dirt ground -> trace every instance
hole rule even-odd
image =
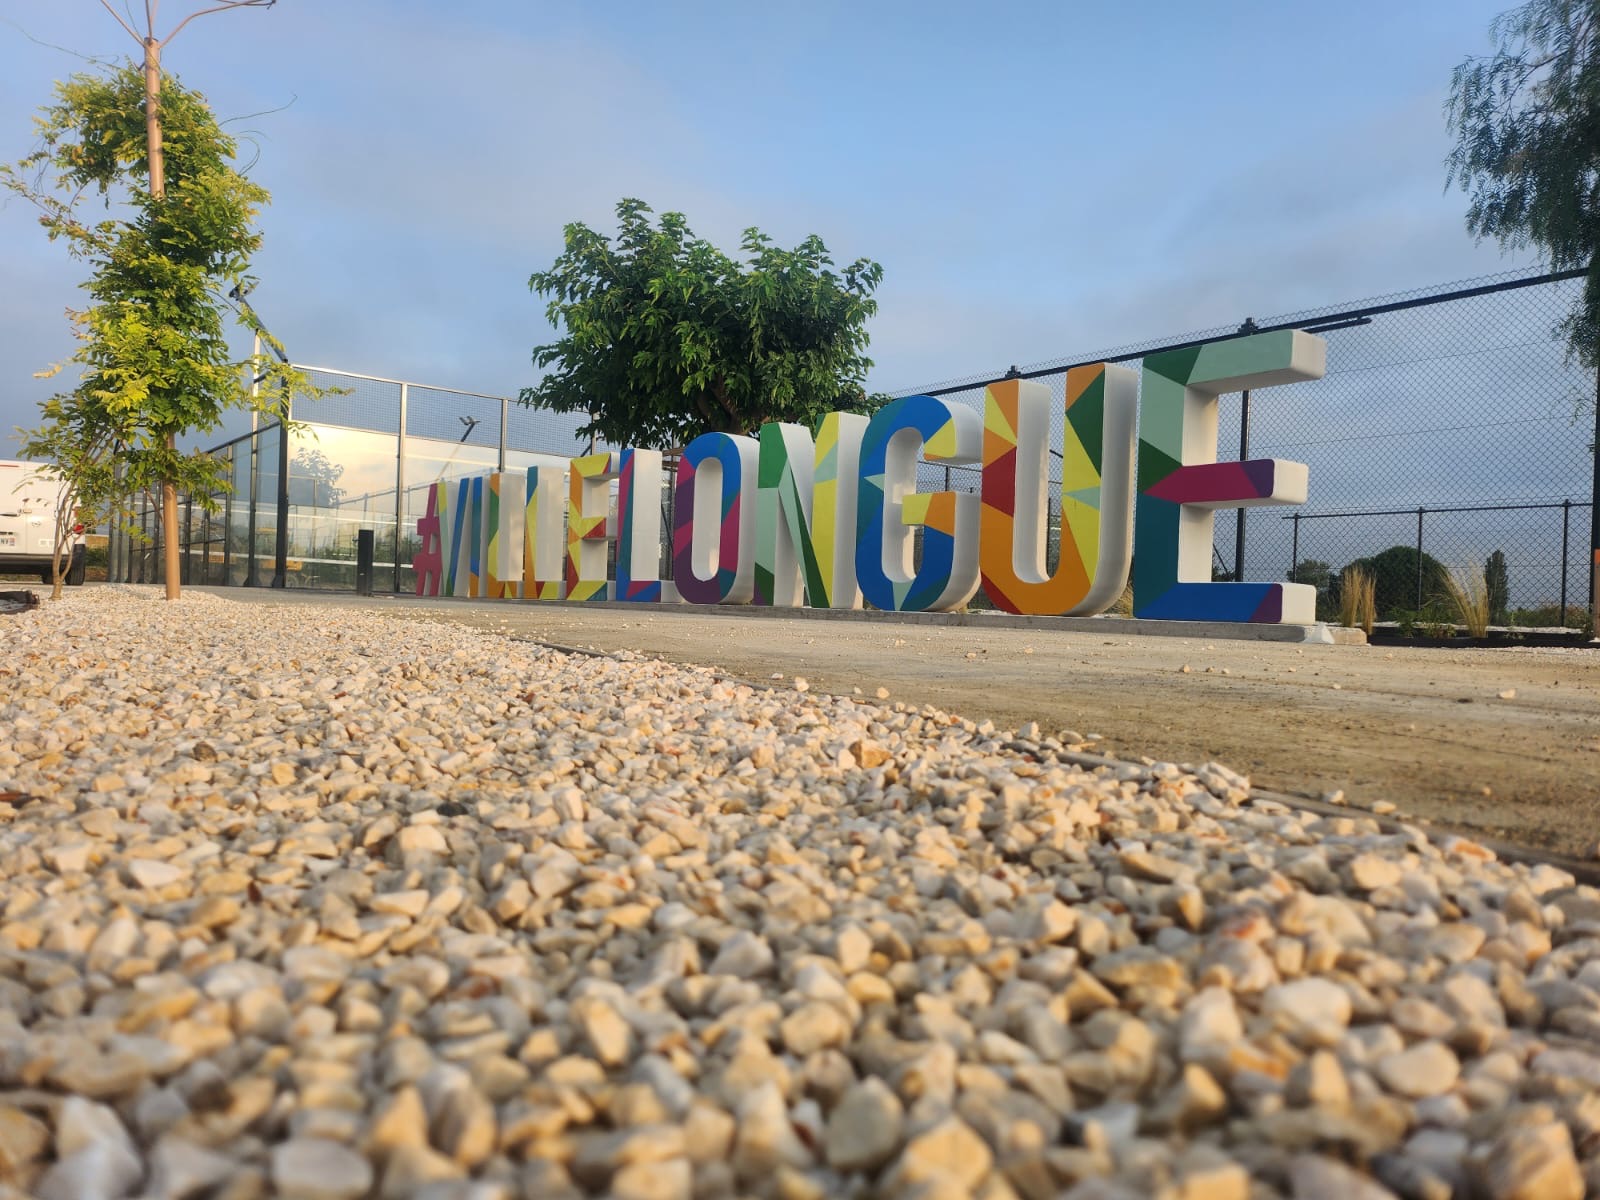
[[[1034,720],[1045,734],[1064,729],[1102,736],[1108,753],[1181,762],[1222,761],[1272,790],[1313,798],[1341,790],[1350,805],[1395,804],[1403,817],[1591,860],[1600,841],[1600,649],[1438,650],[1122,636],[1110,620],[1103,634],[738,616],[727,610],[633,609],[404,599],[367,600],[374,606],[573,647],[627,650],[710,667],[757,682],[805,677],[813,689],[870,697],[883,686],[894,700],[936,707],[1012,729]],[[355,603],[354,598],[225,589],[215,593],[233,600]]]

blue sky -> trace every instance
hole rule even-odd
[[[890,391],[1160,336],[1536,264],[1468,237],[1463,194],[1444,190],[1444,99],[1452,66],[1487,47],[1487,23],[1509,0],[1308,5],[1232,0],[1130,4],[888,2],[547,4],[529,0],[281,0],[274,9],[210,15],[190,24],[168,50],[165,65],[254,141],[252,175],[272,191],[254,303],[297,361],[504,395],[533,380],[529,351],[552,334],[526,278],[559,253],[562,223],[579,219],[606,230],[621,196],[685,212],[696,231],[730,248],[752,223],[787,244],[817,232],[842,263],[866,254],[886,267],[873,334],[873,386]],[[45,238],[18,199],[0,207],[0,456],[15,453],[10,428],[34,421],[37,401],[59,385],[30,375],[73,349],[63,310],[75,302],[79,268]],[[52,82],[85,64],[41,42],[109,58],[136,49],[96,0],[0,0],[0,156],[13,161],[31,149],[30,113],[48,100]],[[160,31],[204,3],[164,0]]]

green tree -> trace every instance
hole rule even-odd
[[[1395,545],[1371,557],[1358,559],[1345,567],[1360,566],[1373,580],[1376,613],[1380,620],[1390,619],[1398,611],[1415,611],[1417,607],[1418,551],[1414,546]],[[1448,570],[1437,560],[1423,551],[1421,556],[1422,598],[1424,607],[1442,591]]]
[[[1581,303],[1561,326],[1572,353],[1589,367],[1600,363],[1600,101],[1600,0],[1532,0],[1499,16],[1489,27],[1495,53],[1467,58],[1454,69],[1445,113],[1458,142],[1448,158],[1448,179],[1470,194],[1467,228],[1478,237],[1492,237],[1508,248],[1537,245],[1555,269],[1585,268],[1588,274]]]
[[[167,595],[172,600],[179,592],[177,493],[186,490],[202,504],[227,485],[220,462],[176,448],[180,435],[214,431],[226,409],[257,405],[265,412],[294,391],[313,392],[304,376],[276,363],[267,368],[277,385],[252,402],[243,363],[230,358],[224,319],[227,291],[246,281],[250,256],[261,242],[253,220],[269,194],[234,168],[235,142],[222,131],[203,98],[161,71],[161,51],[194,17],[235,8],[268,7],[274,0],[228,0],[184,17],[165,38],[139,33],[111,7],[105,6],[142,48],[142,61],[96,74],[76,75],[57,85],[56,98],[36,119],[41,145],[19,163],[3,169],[0,182],[37,205],[47,235],[89,266],[88,307],[69,313],[79,345],[70,360],[82,368],[76,388],[45,413],[46,423],[29,437],[60,452],[54,460],[63,471],[84,472],[113,450],[127,492],[160,491]],[[105,216],[82,213],[86,197],[103,201]],[[240,314],[249,326],[271,339],[248,315]]]
[[[589,414],[580,431],[618,445],[677,448],[707,430],[746,433],[773,419],[813,426],[830,410],[864,410],[882,401],[865,393],[867,322],[877,309],[872,293],[882,278],[882,267],[862,257],[836,273],[824,243],[813,234],[792,250],[781,249],[755,227],[744,231],[742,264],[691,232],[682,213],[665,213],[653,224],[649,206],[627,198],[615,208],[620,230],[614,241],[578,222],[564,227],[565,250],[548,270],[532,274],[529,288],[550,298],[545,312],[562,339],[534,349],[533,362],[538,368],[557,368],[520,393],[521,403],[560,412]]]
[[[20,450],[27,459],[52,463],[62,483],[54,516],[51,600],[60,600],[77,523],[91,528],[117,515],[117,499],[123,490],[115,469],[116,427],[102,407],[88,402],[77,393],[69,393],[46,400],[40,407],[46,420],[39,428],[24,432]]]
[[[1497,549],[1487,559],[1484,570],[1485,587],[1489,605],[1491,623],[1501,625],[1506,624],[1509,605],[1509,581],[1507,561],[1503,552]]]

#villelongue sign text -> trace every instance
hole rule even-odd
[[[677,471],[671,583],[659,580],[661,453],[632,449],[573,458],[567,468],[545,466],[437,483],[418,526],[417,594],[574,601],[599,600],[857,608],[864,602],[888,611],[947,611],[964,605],[982,584],[996,606],[1016,614],[1093,615],[1114,603],[1132,574],[1135,617],[1299,624],[1314,621],[1315,588],[1291,583],[1209,582],[1215,510],[1305,502],[1307,466],[1278,459],[1217,463],[1218,395],[1322,377],[1326,363],[1324,340],[1298,331],[1279,331],[1146,356],[1140,372],[1105,363],[1075,368],[1066,373],[1060,551],[1055,572],[1046,573],[1047,440],[1054,402],[1044,384],[1010,379],[987,388],[983,413],[924,394],[896,399],[869,417],[833,412],[813,435],[800,426],[772,422],[752,437],[716,433],[699,436],[684,449]],[[980,494],[915,491],[918,462],[981,467]],[[617,540],[615,578],[607,578],[608,541]],[[913,532],[923,529],[921,564],[914,564]],[[609,515],[611,482],[618,482],[615,525]]]

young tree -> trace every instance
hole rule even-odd
[[[115,476],[114,456],[116,428],[99,405],[87,404],[76,392],[50,398],[41,407],[46,420],[39,428],[23,432],[22,453],[29,459],[53,463],[62,484],[54,514],[51,600],[60,600],[68,568],[66,564],[80,524],[91,527],[110,517],[120,485]]]
[[[236,8],[271,6],[274,0],[228,0],[185,16],[164,39],[154,34],[157,0],[146,0],[143,35],[104,0],[104,6],[142,47],[142,62],[96,75],[76,75],[57,85],[57,99],[38,118],[41,148],[4,172],[0,182],[39,206],[41,225],[91,268],[88,308],[70,313],[80,344],[71,359],[84,370],[71,402],[62,405],[39,433],[59,448],[74,431],[85,440],[57,466],[84,471],[88,451],[116,448],[126,482],[134,491],[147,484],[161,493],[167,599],[179,593],[178,490],[205,497],[225,486],[217,463],[176,449],[179,435],[214,430],[224,409],[252,404],[242,365],[230,358],[223,322],[226,292],[243,280],[260,239],[252,221],[269,194],[233,169],[234,147],[199,94],[185,89],[161,70],[161,51],[195,17]],[[79,214],[85,193],[122,206],[127,216],[94,219]],[[304,377],[273,363],[271,373],[292,390],[306,390]]]
[[[1503,552],[1497,549],[1487,559],[1484,570],[1485,587],[1488,600],[1491,624],[1506,624],[1509,606],[1509,580],[1507,560]]]
[[[1448,572],[1443,564],[1425,552],[1419,557],[1415,546],[1396,545],[1370,557],[1358,559],[1346,566],[1341,576],[1352,567],[1358,567],[1373,581],[1375,607],[1379,619],[1388,619],[1397,612],[1414,611],[1417,607],[1419,574],[1421,581],[1421,598],[1424,606],[1443,590]]]
[[[1493,237],[1509,249],[1531,244],[1543,249],[1553,269],[1583,268],[1589,272],[1580,305],[1561,326],[1574,356],[1590,367],[1600,363],[1600,63],[1600,0],[1533,0],[1498,16],[1489,29],[1496,52],[1467,58],[1454,69],[1445,113],[1458,142],[1448,158],[1448,179],[1470,194],[1467,228],[1478,237]]]
[[[551,324],[565,332],[560,341],[533,350],[535,366],[558,368],[519,394],[522,403],[561,412],[590,414],[580,433],[639,447],[674,448],[707,431],[748,433],[773,418],[812,426],[831,410],[866,410],[882,400],[865,394],[867,320],[877,311],[873,295],[883,268],[863,257],[836,273],[824,243],[813,234],[792,250],[782,250],[756,228],[746,229],[740,246],[748,262],[741,263],[692,233],[682,213],[663,213],[655,225],[644,202],[627,198],[616,205],[619,233],[615,242],[577,222],[564,227],[565,250],[549,269],[532,275],[529,288],[550,297],[546,312]]]

